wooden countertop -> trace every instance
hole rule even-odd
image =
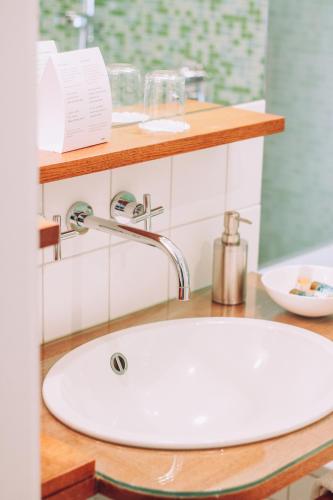
[[[189,101],[186,106],[186,119],[191,128],[185,133],[149,134],[142,132],[136,124],[118,127],[113,127],[110,142],[61,154],[47,151],[39,151],[40,183],[45,183],[119,167],[202,149],[260,136],[268,135],[284,131],[284,118],[279,116],[239,109],[232,107],[222,107],[212,104]]]
[[[99,491],[106,493],[113,498],[148,498],[161,496],[194,497],[257,500],[264,498],[333,459],[333,414],[301,430],[276,438],[252,444],[220,449],[193,451],[149,450],[110,444],[82,435],[68,428],[55,419],[42,404],[42,429],[44,433],[76,448],[77,452],[88,453],[96,459],[96,469],[99,474]],[[89,340],[120,329],[148,322],[179,318],[201,316],[229,316],[259,318],[287,323],[308,329],[333,340],[333,316],[319,319],[302,318],[288,313],[273,303],[262,288],[257,275],[250,275],[248,282],[248,296],[246,305],[229,307],[212,303],[210,289],[195,292],[191,301],[187,303],[171,301],[51,343],[42,347],[43,373],[64,353]]]
[[[88,456],[77,451],[74,447],[70,447],[67,443],[63,442],[42,433],[41,439],[42,461],[42,477],[41,494],[42,498],[48,498],[70,489],[75,485],[86,485],[95,482],[95,461]],[[94,491],[94,483],[92,490]]]

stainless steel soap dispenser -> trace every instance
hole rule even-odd
[[[217,238],[214,242],[213,275],[213,301],[226,305],[236,305],[245,302],[246,286],[247,262],[247,254],[248,246],[247,241],[240,238],[239,229],[239,223],[244,222],[249,224],[253,223],[247,219],[241,218],[237,211],[227,211],[224,215],[224,231],[221,238]]]

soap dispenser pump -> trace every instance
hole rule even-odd
[[[252,222],[247,219],[241,218],[237,211],[227,211],[224,215],[224,231],[221,238],[217,238],[214,242],[213,275],[213,301],[226,305],[236,305],[245,302],[246,286],[247,262],[247,254],[248,246],[247,241],[240,238],[239,229],[240,222],[251,224]]]

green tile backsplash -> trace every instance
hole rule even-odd
[[[100,46],[106,62],[127,62],[136,64],[145,72],[152,69],[178,67],[188,59],[202,63],[209,76],[209,100],[229,104],[249,101],[264,97],[264,62],[268,0],[181,0],[100,0],[96,0],[96,13],[93,19],[94,39],[91,45]],[[40,30],[42,39],[55,39],[59,50],[68,50],[77,48],[78,40],[78,31],[63,20],[64,13],[68,11],[80,12],[80,0],[41,0]]]
[[[333,0],[271,0],[269,8],[269,28],[266,78],[267,82],[267,107],[270,112],[286,115],[286,132],[266,139],[265,149],[262,196],[262,211],[260,259],[263,264],[322,245],[333,241],[333,170],[332,166],[333,150],[332,132],[333,128],[333,101],[332,97],[333,85]]]

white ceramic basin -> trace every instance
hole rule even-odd
[[[67,354],[52,367],[44,382],[43,397],[50,411],[63,422],[71,427],[88,435],[108,441],[143,447],[185,449],[218,447],[252,442],[283,434],[305,426],[330,413],[333,409],[333,342],[311,332],[283,324],[259,320],[228,318],[194,318],[149,324],[117,332],[87,343]],[[121,375],[114,373],[110,366],[110,358],[116,352],[124,354],[128,362],[127,371]]]

